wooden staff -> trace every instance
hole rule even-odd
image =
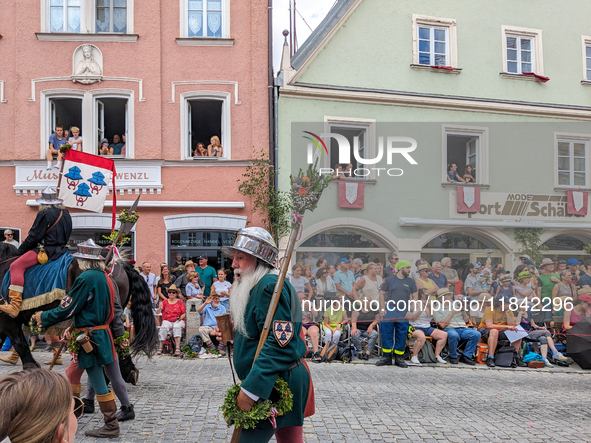
[[[300,228],[300,222],[297,222],[292,226],[292,230],[290,236],[284,261],[281,267],[278,279],[275,286],[262,331],[257,348],[253,362],[254,367],[254,362],[259,355],[269,334],[270,326],[278,305],[285,280],[291,256],[294,250]],[[240,427],[235,427],[232,437],[231,443],[238,443],[240,439],[242,428]]]
[[[62,341],[61,341],[59,350],[54,355],[49,367],[49,371],[51,371],[56,363],[56,362],[65,346],[66,346],[66,343]]]

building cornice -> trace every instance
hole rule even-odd
[[[39,32],[35,34],[39,41],[45,41],[78,42],[136,42],[139,36],[138,34],[100,33],[93,34],[89,33],[43,33]]]
[[[404,106],[490,113],[511,114],[526,116],[583,120],[591,120],[591,107],[587,107],[557,104],[524,102],[483,98],[439,95],[397,91],[327,85],[320,85],[295,83],[280,88],[280,96],[285,97],[337,101],[360,103]]]

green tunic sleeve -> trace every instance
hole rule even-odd
[[[86,279],[80,275],[75,281],[69,293],[61,300],[60,305],[52,310],[43,312],[41,316],[41,322],[43,327],[46,328],[65,320],[73,317],[80,313],[84,308],[87,296],[90,291],[87,287]]]
[[[293,330],[293,335],[287,346],[281,347],[273,332],[273,323],[272,321],[269,334],[261,351],[252,368],[242,383],[242,387],[248,391],[264,399],[269,399],[277,376],[289,370],[294,363],[305,355],[305,346],[300,336],[301,322],[301,310],[293,309],[293,318],[291,302],[290,286],[287,282],[283,287],[280,300],[273,320],[292,322]],[[277,277],[269,275],[265,277],[265,284],[256,286],[251,295],[255,308],[252,316],[246,322],[256,322],[256,330],[262,331]]]

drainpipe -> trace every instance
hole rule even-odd
[[[269,117],[269,157],[271,163],[277,172],[277,157],[275,137],[276,131],[276,117],[275,106],[276,102],[275,97],[274,74],[273,63],[273,23],[272,19],[273,11],[273,0],[268,0],[268,95]],[[277,187],[277,181],[275,180],[274,186]]]

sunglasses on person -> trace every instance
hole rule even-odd
[[[177,292],[175,291],[167,291],[168,294],[175,294],[176,296]]]
[[[12,238],[13,234],[5,234],[6,238],[7,236],[11,236]]]

